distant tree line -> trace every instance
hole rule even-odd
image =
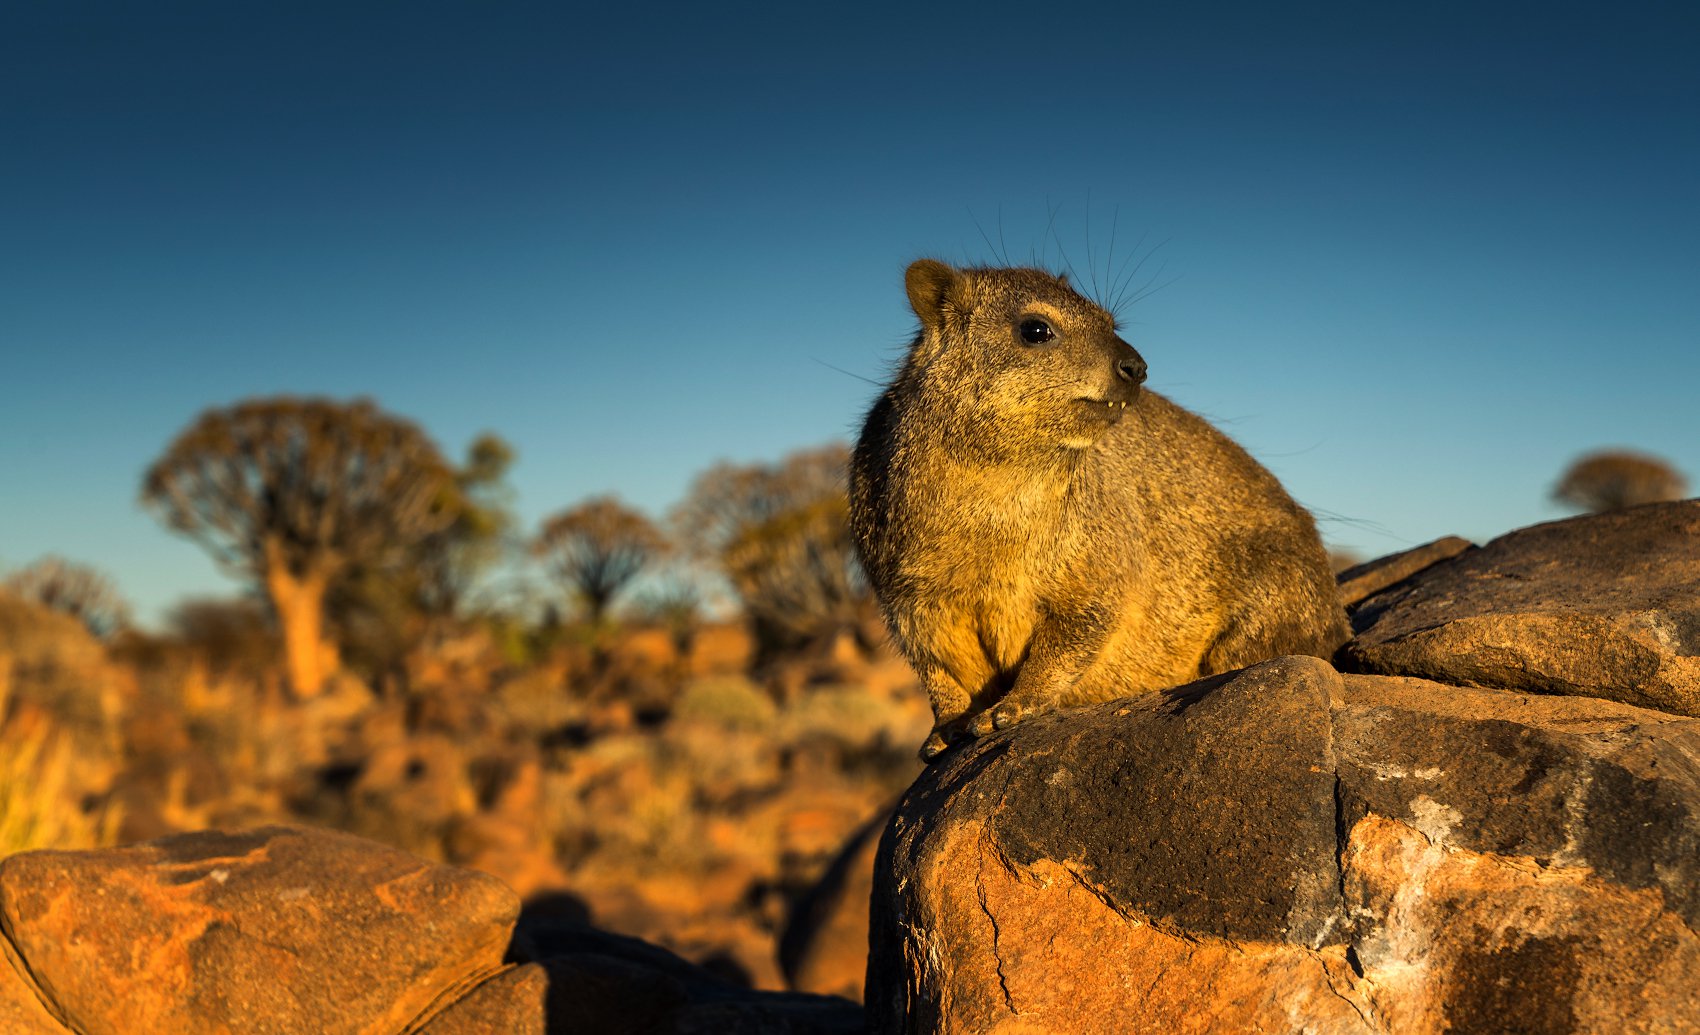
[[[451,464],[417,426],[370,403],[275,396],[208,410],[176,438],[144,474],[141,501],[170,528],[194,540],[266,602],[280,634],[286,679],[297,695],[314,697],[343,662],[345,645],[358,642],[372,660],[394,658],[465,615],[469,592],[516,545],[505,477],[514,457],[511,447],[491,434],[474,442],[462,464]],[[672,566],[647,609],[685,644],[702,597],[685,574],[693,565],[717,570],[736,593],[762,650],[770,654],[826,635],[869,614],[868,590],[856,570],[846,526],[847,449],[834,446],[798,454],[776,465],[720,465],[699,478],[667,523],[672,535],[613,496],[592,498],[548,516],[525,544],[588,626],[598,629],[641,576]]]
[[[587,499],[546,516],[535,535],[518,534],[506,478],[516,454],[493,433],[477,437],[458,464],[448,461],[421,428],[362,399],[349,402],[282,396],[249,400],[204,412],[171,442],[144,474],[141,499],[167,526],[198,543],[245,586],[278,631],[285,679],[298,696],[315,696],[351,653],[364,671],[381,671],[470,618],[476,592],[502,562],[528,555],[548,575],[567,608],[594,634],[608,629],[615,607],[644,582],[643,613],[668,630],[681,652],[688,648],[704,602],[703,572],[713,572],[734,595],[753,634],[760,662],[844,631],[865,629],[874,608],[847,534],[847,449],[840,444],[804,450],[771,464],[719,464],[700,475],[661,526],[611,495]],[[1679,471],[1655,456],[1614,449],[1580,456],[1551,490],[1558,503],[1593,512],[1684,497],[1688,483]],[[84,565],[49,556],[0,579],[0,590],[73,615],[98,636],[109,638],[128,623],[128,608],[108,577]],[[250,643],[253,617],[225,618],[211,603],[187,602],[173,613],[178,625],[216,631],[219,642]]]

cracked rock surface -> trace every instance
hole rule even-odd
[[[1040,718],[947,755],[912,787],[887,831],[879,855],[866,1003],[872,1032],[1638,1032],[1699,1030],[1700,722],[1608,701],[1461,688],[1412,679],[1340,674],[1321,660],[1292,657],[1174,690]]]
[[[1343,668],[1366,673],[1415,676],[1463,685],[1604,698],[1687,715],[1700,715],[1700,499],[1637,507],[1532,526],[1435,563],[1361,601],[1352,613],[1355,638],[1342,649],[1339,660]]]

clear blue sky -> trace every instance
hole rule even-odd
[[[364,395],[420,422],[451,455],[486,428],[516,445],[518,506],[527,523],[590,494],[614,492],[659,516],[714,460],[760,461],[855,432],[880,379],[912,330],[900,272],[917,255],[983,263],[994,251],[1098,264],[1152,251],[1160,288],[1125,314],[1157,389],[1218,420],[1322,515],[1329,540],[1375,555],[1454,531],[1480,540],[1560,513],[1545,496],[1567,460],[1597,445],[1638,446],[1700,475],[1700,10],[1691,4],[924,4],[886,5],[62,2],[0,6],[0,566],[54,552],[107,569],[147,619],[184,594],[234,591],[196,545],[172,536],[135,504],[141,470],[203,408],[269,392]]]

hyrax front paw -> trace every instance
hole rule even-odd
[[[1016,699],[1005,699],[993,707],[985,709],[964,718],[959,718],[936,726],[921,748],[920,755],[923,761],[932,762],[952,747],[966,741],[987,736],[997,731],[1007,729],[1043,710],[1037,705]]]
[[[962,719],[936,725],[920,750],[920,757],[924,762],[931,763],[951,747],[971,738],[973,734],[965,727]]]
[[[993,728],[1000,730],[1007,729],[1038,713],[1041,709],[1034,703],[1014,698],[1006,698],[988,711],[990,722]]]
[[[1007,729],[1042,710],[1037,705],[1015,698],[1006,698],[995,705],[977,713],[968,720],[967,729],[976,737],[984,737],[996,731]]]

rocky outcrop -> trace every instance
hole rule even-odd
[[[1355,608],[1366,599],[1433,566],[1474,548],[1469,540],[1455,536],[1447,536],[1408,550],[1378,558],[1346,569],[1336,576],[1342,603],[1349,608]]]
[[[661,949],[567,924],[514,932],[521,905],[512,890],[488,875],[431,863],[354,836],[309,828],[269,827],[241,833],[202,832],[101,852],[26,852],[0,862],[0,1030],[10,1035],[254,1032],[460,1035],[475,1032],[607,1032],[611,1035],[711,1031],[844,1035],[861,1030],[861,1012],[852,1003],[820,997],[755,993],[729,986]]]
[[[1603,698],[1689,715],[1700,713],[1700,500],[1643,506],[1522,529],[1427,568],[1361,603],[1353,614],[1355,637],[1340,653],[1341,666],[1359,672],[1417,676],[1462,685]]]
[[[913,786],[884,837],[875,882],[867,1003],[874,1032],[1626,1032],[1700,1030],[1700,722],[1600,700],[1451,687],[1420,680],[1341,674],[1317,659],[1285,658],[1169,692],[1041,717],[947,755]]]

